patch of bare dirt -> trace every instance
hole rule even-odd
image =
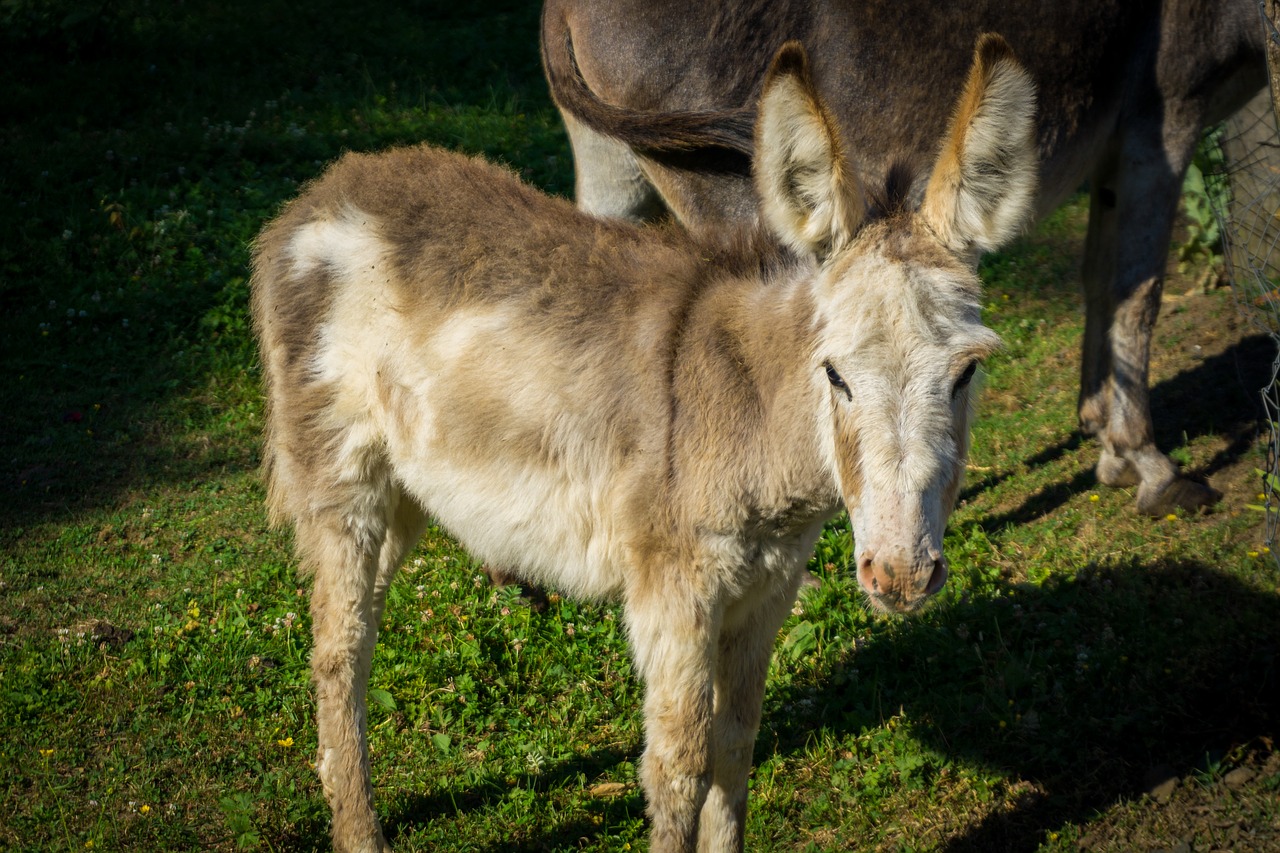
[[[1139,800],[1117,805],[1080,830],[1078,849],[1103,853],[1130,853],[1134,851],[1180,853],[1270,853],[1280,850],[1280,756],[1269,743],[1245,756],[1228,771],[1213,775],[1173,777],[1159,781]]]

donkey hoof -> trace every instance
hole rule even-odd
[[[1210,507],[1222,498],[1222,493],[1208,485],[1179,475],[1168,482],[1160,489],[1150,492],[1140,488],[1138,499],[1138,510],[1146,515],[1161,517],[1170,513],[1179,508],[1189,511],[1199,511]]]

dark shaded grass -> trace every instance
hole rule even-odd
[[[7,117],[0,138],[0,191],[10,202],[0,206],[0,350],[12,387],[0,412],[0,499],[11,508],[1,523],[8,530],[105,504],[134,487],[256,466],[252,445],[193,448],[176,441],[164,424],[176,419],[213,426],[256,400],[255,363],[246,318],[248,244],[263,222],[305,181],[344,151],[430,141],[479,152],[520,165],[553,190],[568,186],[563,137],[541,81],[536,45],[537,3],[159,3],[125,0],[103,3],[20,3],[1,11],[0,44],[7,58],[0,72],[0,108]]]
[[[1035,783],[1037,793],[949,842],[945,850],[1035,850],[1049,827],[1086,820],[1099,808],[1143,793],[1153,767],[1181,776],[1221,761],[1231,748],[1275,738],[1280,717],[1280,676],[1276,668],[1280,643],[1280,603],[1274,593],[1193,561],[1127,562],[1117,566],[1084,568],[1076,577],[1055,578],[1041,586],[998,584],[992,597],[962,599],[936,611],[928,621],[893,622],[848,653],[832,658],[814,677],[773,692],[761,742],[784,754],[801,749],[816,728],[855,734],[882,724],[887,715],[901,710],[913,721],[912,734],[939,754]]]

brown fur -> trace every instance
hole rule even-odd
[[[523,185],[507,170],[428,146],[344,157],[264,230],[255,247],[252,304],[269,402],[264,469],[273,519],[293,522],[301,570],[313,576],[313,675],[317,705],[317,769],[333,813],[334,848],[365,853],[387,849],[373,808],[365,697],[378,625],[390,580],[431,516],[504,579],[554,585],[573,595],[620,598],[637,667],[645,682],[645,752],[641,769],[656,851],[741,850],[750,759],[773,639],[792,603],[815,539],[842,500],[854,511],[863,581],[877,607],[902,610],[918,608],[946,577],[940,542],[967,451],[969,393],[953,390],[954,377],[996,344],[980,321],[979,289],[970,256],[939,240],[926,220],[905,210],[873,218],[796,46],[779,57],[760,111],[761,190],[784,216],[714,238],[595,219]],[[1028,86],[1005,134],[1029,152],[1033,94]],[[964,203],[964,193],[945,188],[932,200],[940,211]],[[837,392],[827,371],[835,361],[853,384]],[[1034,171],[996,176],[1023,187],[1034,185]],[[1014,191],[1008,213],[1024,214]]]
[[[1137,484],[1139,510],[1161,514],[1170,503],[1195,509],[1216,501],[1216,491],[1184,476],[1154,445],[1145,376],[1160,289],[1148,283],[1162,276],[1182,181],[1203,127],[1227,116],[1264,85],[1263,36],[1257,6],[1252,0],[1060,0],[1024,3],[985,0],[939,3],[917,0],[614,0],[546,0],[543,18],[543,63],[574,146],[579,202],[595,214],[639,218],[667,210],[693,229],[717,229],[757,214],[745,164],[754,154],[746,115],[762,90],[764,57],[791,38],[803,41],[854,170],[873,186],[899,162],[955,161],[967,152],[948,147],[948,109],[955,82],[965,78],[971,38],[998,31],[1013,48],[1040,90],[1036,133],[1042,176],[1036,209],[1043,216],[1087,181],[1094,196],[1083,268],[1087,308],[1079,407],[1081,427],[1102,441],[1101,481]],[[971,74],[983,76],[1012,56],[1004,43],[983,48]],[[962,189],[975,177],[944,166],[930,177]],[[973,103],[960,103],[950,126],[973,118]],[[917,205],[928,194],[921,180],[908,193]],[[936,221],[944,238],[950,225]]]

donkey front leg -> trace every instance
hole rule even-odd
[[[1183,176],[1196,142],[1194,132],[1185,140],[1168,128],[1162,133],[1157,117],[1144,122],[1135,119],[1093,174],[1091,202],[1083,272],[1087,308],[1079,414],[1083,432],[1098,436],[1103,448],[1097,472],[1100,481],[1111,486],[1137,486],[1138,510],[1146,514],[1162,515],[1177,507],[1196,509],[1215,502],[1220,496],[1214,489],[1181,476],[1173,462],[1156,447],[1149,404],[1148,373],[1151,341],[1159,311],[1168,246]]]
[[[426,518],[411,500],[388,494],[385,506],[361,523],[347,515],[324,516],[298,523],[296,536],[306,566],[315,574],[312,598],[313,633],[312,672],[316,695],[318,740],[317,768],[332,814],[333,849],[347,853],[381,853],[389,851],[374,810],[367,739],[366,690],[386,591],[397,568],[422,531]]]
[[[797,570],[794,580],[735,621],[733,611],[726,615],[727,626],[720,633],[715,684],[714,735],[714,782],[701,812],[698,850],[702,853],[743,850],[747,799],[747,786],[760,719],[765,684],[776,636],[794,601],[800,576]]]
[[[387,591],[398,570],[409,553],[421,538],[428,525],[428,516],[413,499],[398,491],[391,496],[389,516],[390,521],[379,557],[374,589],[374,614],[372,623],[375,630],[380,626],[385,607]]]
[[[711,743],[715,654],[718,616],[705,600],[698,599],[682,582],[664,579],[666,586],[627,601],[627,620],[633,653],[645,685],[644,718],[646,742],[640,773],[651,823],[650,848],[653,853],[694,853],[699,830],[699,815],[712,781]]]

